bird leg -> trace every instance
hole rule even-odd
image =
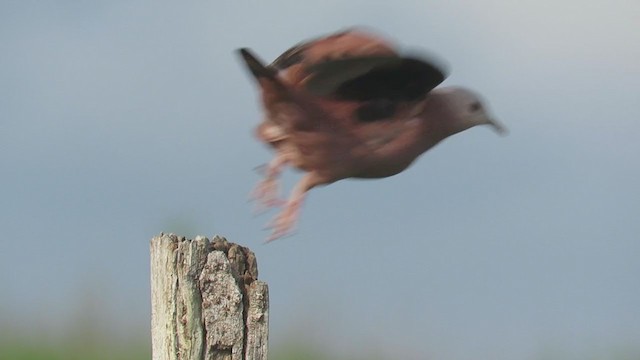
[[[250,198],[257,201],[256,211],[261,212],[273,207],[279,206],[283,204],[285,200],[279,199],[279,183],[278,179],[287,161],[285,157],[280,155],[277,155],[270,163],[265,166],[264,173],[264,177],[256,186],[252,192]]]
[[[320,178],[313,173],[307,173],[296,185],[293,189],[288,200],[284,206],[284,209],[271,221],[267,227],[273,230],[271,236],[266,240],[268,242],[275,240],[291,233],[297,222],[302,204],[306,196],[307,191],[321,183]]]

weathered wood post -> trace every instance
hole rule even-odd
[[[258,272],[255,255],[247,248],[229,242],[225,239],[217,236],[211,241],[204,237],[197,237],[191,240],[171,234],[162,234],[152,239],[150,247],[151,263],[152,337],[152,360],[266,360],[268,335],[268,287],[266,283],[257,280]]]

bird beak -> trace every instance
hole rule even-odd
[[[508,129],[507,131],[506,127],[496,120],[492,118],[488,118],[487,120],[487,124],[493,127],[496,132],[500,135],[505,135],[508,133]]]

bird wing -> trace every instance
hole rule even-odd
[[[309,66],[306,70],[309,75],[304,81],[303,87],[310,93],[321,98],[330,100],[336,103],[350,103],[357,104],[353,114],[356,121],[367,122],[389,119],[405,106],[423,100],[428,93],[442,82],[446,76],[444,71],[435,62],[412,56],[382,55],[369,55],[323,61]]]
[[[323,61],[307,68],[310,75],[305,84],[305,88],[314,95],[345,101],[365,101],[373,99],[385,99],[395,101],[410,101],[420,99],[444,80],[446,75],[442,69],[432,61],[423,60],[416,57],[373,55]]]
[[[284,52],[273,61],[270,65],[270,67],[280,70],[284,70],[294,65],[298,64],[302,62],[304,58],[304,52],[310,44],[312,44],[314,40],[305,42],[299,43],[290,48]]]
[[[285,70],[293,66],[309,60],[314,61],[314,55],[306,51],[312,48],[319,48],[322,57],[328,53],[334,53],[341,52],[358,47],[359,44],[353,42],[354,36],[362,42],[362,38],[372,39],[371,35],[362,33],[353,29],[346,29],[346,30],[334,33],[327,36],[318,37],[301,42],[296,44],[284,52],[273,61],[270,66],[279,70]],[[347,42],[346,46],[341,46],[335,47],[336,43],[343,43]]]
[[[239,50],[245,62],[262,87],[263,102],[266,108],[268,121],[281,125],[284,121],[289,124],[279,130],[288,134],[290,129],[306,129],[327,127],[333,131],[341,129],[349,132],[359,124],[389,119],[404,113],[403,109],[423,100],[425,95],[444,80],[446,74],[436,62],[415,56],[400,56],[386,40],[371,34],[355,30],[350,30],[296,44],[286,51],[269,65],[264,65],[247,49]],[[277,116],[288,112],[295,116]]]

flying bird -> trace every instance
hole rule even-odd
[[[275,151],[275,156],[263,169],[264,177],[251,194],[261,208],[283,207],[268,227],[273,231],[267,242],[291,233],[298,219],[303,202],[308,191],[315,187],[348,178],[383,178],[397,174],[408,168],[419,156],[446,138],[477,125],[488,124],[501,134],[505,131],[504,127],[492,118],[483,100],[473,91],[460,87],[437,87],[446,77],[442,64],[425,57],[399,51],[392,43],[375,34],[359,29],[350,29],[295,45],[267,65],[245,47],[238,52],[258,84],[265,115],[256,129],[256,137]],[[278,177],[287,166],[301,170],[305,174],[294,187],[287,200],[280,200]]]

